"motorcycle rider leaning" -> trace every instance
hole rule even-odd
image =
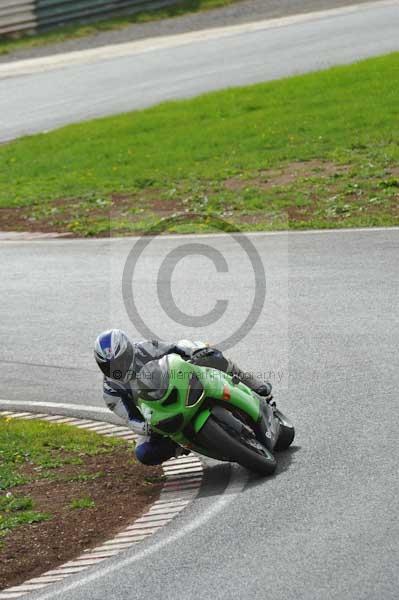
[[[239,377],[241,381],[261,396],[270,397],[272,384],[262,382],[249,373],[243,372],[239,367],[229,360],[218,350],[201,343],[184,340],[174,343],[167,343],[155,340],[151,341],[132,342],[124,332],[118,329],[111,329],[100,334],[95,341],[94,356],[97,363],[104,375],[103,388],[103,398],[108,407],[128,424],[128,425],[138,436],[135,450],[137,459],[142,463],[149,465],[159,464],[171,458],[188,452],[169,438],[153,432],[137,406],[137,400],[142,389],[148,387],[148,382],[143,382],[139,372],[151,361],[156,361],[168,354],[174,353],[198,365],[213,368]]]

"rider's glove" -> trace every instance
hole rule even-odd
[[[217,348],[206,347],[201,349],[194,351],[191,358],[191,362],[196,365],[201,366],[213,368],[221,371],[226,372],[228,367],[228,360],[224,356]]]
[[[144,436],[148,436],[151,435],[151,428],[150,424],[146,421],[141,421],[133,419],[131,419],[128,423],[129,427],[132,431],[138,435]]]

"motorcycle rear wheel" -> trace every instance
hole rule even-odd
[[[199,445],[209,449],[223,458],[232,462],[236,462],[247,469],[260,475],[265,476],[273,474],[276,468],[276,461],[272,453],[257,441],[255,437],[251,440],[238,439],[236,435],[227,431],[211,416],[197,435],[196,440]],[[249,445],[252,440],[254,445],[253,450]]]

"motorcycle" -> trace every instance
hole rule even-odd
[[[194,364],[184,360],[178,354],[169,354],[150,366],[144,374],[147,381],[142,383],[142,390],[138,402],[140,410],[154,431],[170,438],[185,448],[215,459],[223,461],[236,462],[247,469],[263,476],[271,475],[276,469],[275,451],[286,450],[292,443],[295,436],[294,426],[284,414],[264,398],[255,393],[235,376],[231,376],[219,370]]]

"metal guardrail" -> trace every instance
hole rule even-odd
[[[102,19],[106,17],[130,14],[145,10],[150,10],[165,7],[176,3],[176,0],[0,0],[0,35],[15,34],[26,32],[35,32],[54,28],[76,22],[88,22]]]
[[[6,34],[31,31],[35,31],[37,27],[37,23],[35,11],[35,0],[0,0],[0,36]]]

